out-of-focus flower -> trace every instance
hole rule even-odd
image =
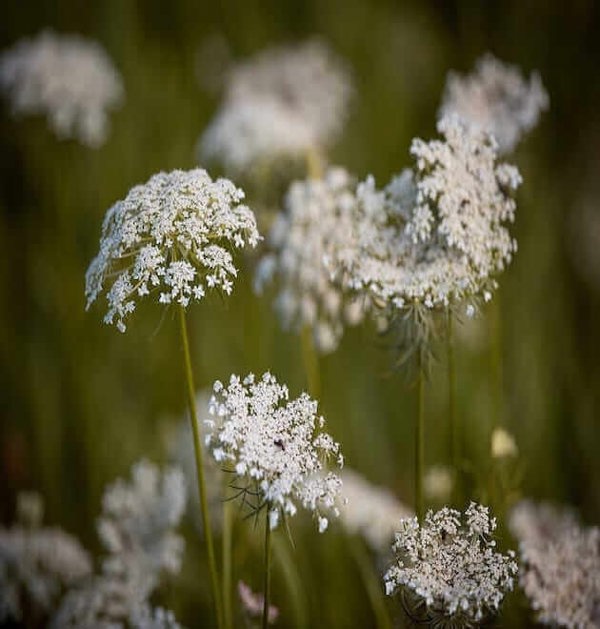
[[[466,77],[453,72],[449,73],[440,110],[440,117],[451,114],[459,116],[465,123],[490,132],[495,138],[502,153],[510,152],[525,134],[537,124],[540,113],[549,107],[549,98],[538,73],[533,72],[528,82],[523,76],[518,67],[503,63],[488,53],[478,60],[474,72]]]
[[[189,171],[178,170],[154,175],[147,183],[133,187],[127,196],[109,209],[104,220],[99,254],[91,263],[86,275],[87,308],[105,291],[109,308],[104,320],[107,324],[115,323],[120,331],[126,331],[125,319],[135,310],[136,300],[152,293],[158,293],[157,301],[164,304],[176,303],[186,308],[192,300],[201,300],[209,288],[220,288],[226,295],[231,293],[237,272],[230,249],[256,246],[260,238],[253,212],[241,202],[245,194],[228,179],[212,180],[206,171],[198,169]]]
[[[518,448],[514,438],[509,432],[502,428],[495,428],[492,433],[491,442],[491,454],[493,458],[498,459],[513,458],[518,456]]]
[[[340,515],[336,505],[342,482],[337,474],[325,471],[325,462],[333,456],[340,467],[344,464],[339,445],[323,430],[324,418],[317,415],[317,403],[305,393],[290,401],[287,387],[278,383],[271,374],[265,373],[259,380],[252,373],[243,379],[233,375],[227,386],[218,381],[214,384],[214,392],[209,411],[213,419],[207,420],[207,443],[216,461],[230,466],[236,477],[236,487],[243,483],[247,485],[246,500],[253,494],[257,502],[255,509],[267,508],[270,528],[276,528],[282,516],[294,516],[299,505],[313,513],[318,522],[319,531],[323,532],[328,526],[327,514]]]
[[[52,129],[59,138],[75,138],[85,145],[97,147],[104,143],[108,134],[108,111],[120,104],[124,93],[121,77],[104,50],[98,43],[76,35],[59,35],[47,29],[35,37],[23,39],[0,56],[0,87],[6,94],[16,115],[35,114],[45,114]]]
[[[449,467],[441,465],[435,465],[428,468],[425,473],[423,481],[424,492],[428,499],[439,502],[444,502],[449,500],[453,488],[454,480],[452,471]]]
[[[512,550],[506,555],[497,552],[493,534],[496,528],[495,518],[491,518],[487,507],[471,503],[464,514],[446,507],[437,512],[429,511],[421,525],[416,518],[403,520],[394,545],[397,559],[384,576],[387,595],[400,591],[407,592],[418,601],[417,607],[424,605],[429,621],[439,622],[440,617],[457,624],[452,626],[479,626],[480,621],[497,611],[506,593],[512,589],[517,567]]]
[[[259,617],[263,614],[264,596],[262,593],[254,593],[250,587],[244,582],[240,580],[238,583],[238,594],[244,610],[251,617]],[[279,616],[279,609],[273,605],[269,605],[268,616],[268,623],[271,624],[275,623]]]
[[[330,168],[322,179],[293,182],[286,196],[284,211],[277,218],[269,234],[269,242],[272,252],[264,256],[256,270],[255,289],[260,292],[264,284],[274,278],[278,280],[279,291],[275,304],[285,328],[292,327],[298,330],[306,326],[312,329],[313,342],[320,352],[327,353],[336,349],[343,333],[344,324],[357,325],[363,318],[366,305],[363,298],[350,295],[333,281],[326,262],[336,248],[340,246],[352,231],[355,209],[354,180],[343,168]]]

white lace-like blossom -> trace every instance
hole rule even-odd
[[[345,469],[341,476],[343,482],[341,496],[339,503],[340,521],[349,533],[362,535],[370,546],[375,552],[382,553],[388,551],[400,520],[412,517],[413,511],[403,504],[387,489],[373,485],[355,471]]]
[[[410,150],[416,161],[415,171],[406,170],[381,191],[377,190],[372,176],[360,184],[356,192],[358,208],[353,236],[338,251],[331,264],[331,269],[349,288],[369,294],[375,303],[402,309],[412,304],[421,304],[430,309],[476,299],[490,300],[495,283],[494,276],[505,268],[516,250],[516,243],[506,226],[514,220],[515,203],[510,195],[521,182],[518,170],[512,166],[496,162],[496,143],[486,132],[464,126],[457,118],[443,118],[437,126],[444,139],[427,142],[416,138]],[[467,314],[473,313],[473,305],[468,303]]]
[[[219,160],[230,172],[238,173],[264,160],[273,160],[281,157],[303,155],[309,149],[328,145],[337,138],[345,122],[352,89],[350,74],[343,62],[336,57],[326,45],[319,41],[315,40],[296,46],[269,49],[233,67],[226,77],[224,101],[221,109],[200,139],[199,148],[202,160]]]
[[[260,238],[253,212],[241,202],[245,194],[228,179],[212,180],[206,171],[198,169],[189,171],[178,170],[154,175],[147,183],[133,187],[127,196],[109,209],[104,220],[99,254],[91,263],[86,275],[87,308],[105,291],[109,307],[104,322],[110,324],[115,323],[120,331],[126,331],[125,319],[135,310],[137,300],[152,293],[157,294],[157,301],[164,304],[177,303],[186,308],[192,300],[200,301],[208,289],[219,288],[226,294],[231,294],[237,273],[231,249],[257,245]]]
[[[21,40],[0,57],[0,88],[5,92],[16,115],[33,114],[45,114],[52,129],[59,138],[75,138],[86,145],[96,148],[105,142],[109,130],[108,112],[122,102],[124,92],[121,78],[105,51],[98,43],[76,35],[59,35],[49,31],[44,31],[35,37]]]
[[[510,522],[511,530],[520,543],[521,574],[520,582],[540,623],[574,629],[592,629],[600,627],[600,529],[596,527],[582,527],[572,511],[545,504],[535,504],[529,501],[522,501],[511,511]]]
[[[357,182],[342,168],[330,168],[322,179],[293,182],[286,196],[284,213],[279,214],[270,232],[268,241],[272,251],[262,259],[256,271],[255,288],[260,292],[267,281],[277,278],[279,290],[275,305],[284,327],[299,330],[305,326],[311,328],[314,344],[320,352],[327,353],[336,349],[343,333],[344,324],[356,325],[364,318],[364,299],[351,297],[332,281],[331,273],[326,264],[336,247],[352,234],[355,206],[354,188]]]
[[[53,626],[57,628],[72,627],[99,627],[103,629],[115,629],[127,626],[143,628],[150,626],[163,627],[177,627],[169,623],[172,617],[170,613],[150,609],[147,602],[164,574],[176,574],[180,570],[184,544],[183,538],[174,532],[185,510],[186,496],[183,474],[176,468],[170,468],[163,474],[151,463],[143,461],[133,466],[131,482],[120,480],[108,487],[104,494],[102,514],[98,521],[98,533],[106,554],[102,563],[102,571],[68,593],[53,620]],[[163,624],[145,624],[144,618]]]
[[[498,552],[493,537],[496,526],[495,518],[491,518],[487,507],[471,503],[464,514],[446,507],[437,512],[428,511],[421,526],[416,518],[403,520],[397,533],[394,548],[398,558],[384,576],[387,595],[392,595],[400,589],[407,590],[425,604],[431,614],[453,619],[467,625],[477,623],[498,610],[506,592],[512,589],[517,567],[512,550],[506,556]]]
[[[257,494],[257,510],[265,506],[268,510],[269,524],[272,529],[276,528],[282,516],[294,516],[299,506],[313,512],[318,522],[319,531],[323,532],[328,526],[327,512],[340,515],[335,503],[341,489],[341,478],[333,472],[327,472],[325,466],[328,459],[335,458],[340,468],[343,464],[340,447],[327,432],[323,432],[324,417],[317,415],[317,403],[304,393],[294,400],[289,400],[289,391],[269,373],[265,373],[259,380],[252,373],[242,380],[237,376],[232,376],[227,387],[217,380],[214,386],[214,394],[208,410],[213,419],[207,420],[207,442],[216,461],[231,468],[240,483],[246,483],[249,491]]]
[[[463,76],[451,72],[448,76],[439,116],[453,114],[461,118],[465,123],[490,132],[495,138],[502,153],[510,152],[524,135],[537,124],[540,113],[549,107],[549,98],[538,73],[533,72],[528,82],[523,76],[518,67],[503,63],[488,53],[478,60],[474,71],[471,75]]]

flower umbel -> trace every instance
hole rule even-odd
[[[231,294],[236,273],[231,249],[256,246],[260,238],[253,212],[241,202],[245,194],[228,179],[212,180],[206,171],[198,169],[189,171],[178,170],[155,175],[146,183],[134,187],[125,198],[108,210],[104,220],[99,254],[91,263],[86,275],[87,308],[105,291],[109,309],[103,320],[109,324],[115,323],[120,331],[126,331],[125,319],[135,310],[137,299],[156,292],[158,302],[165,304],[176,303],[186,308],[192,300],[200,301],[209,288],[219,288],[226,294]]]
[[[453,626],[477,626],[481,620],[497,611],[507,591],[512,590],[514,577],[518,573],[512,550],[506,556],[496,551],[496,543],[492,537],[496,527],[495,518],[491,518],[487,507],[471,503],[464,514],[446,507],[437,512],[429,511],[421,525],[416,518],[401,521],[394,548],[397,558],[384,577],[387,595],[391,595],[401,590],[408,613],[413,613],[408,602],[411,598],[415,601],[415,609],[422,607],[426,618],[430,620],[453,622]]]
[[[312,512],[317,519],[320,533],[328,527],[327,513],[338,515],[336,500],[341,487],[341,479],[335,473],[326,471],[325,464],[333,456],[341,468],[343,461],[339,446],[328,433],[323,432],[324,418],[317,415],[317,403],[305,393],[290,401],[287,387],[278,383],[270,373],[265,373],[259,380],[252,373],[243,379],[233,375],[227,386],[218,381],[214,384],[214,395],[208,408],[212,419],[207,420],[207,442],[216,461],[230,468],[236,479],[231,485],[239,489],[245,500],[250,496],[255,498],[255,511],[267,507],[271,529],[276,528],[282,516],[294,516],[299,505]]]

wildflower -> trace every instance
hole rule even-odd
[[[600,627],[600,529],[596,527],[582,527],[572,511],[545,504],[537,505],[528,501],[522,501],[513,510],[510,517],[511,530],[520,543],[521,576],[520,583],[528,598],[539,623],[576,629]]]
[[[238,174],[264,160],[273,161],[284,156],[303,156],[308,150],[326,146],[337,138],[345,121],[352,88],[349,73],[344,64],[321,41],[313,40],[297,46],[268,49],[245,62],[233,66],[227,75],[223,105],[216,117],[200,139],[199,150],[202,159],[221,161],[228,171]]]
[[[345,469],[342,475],[343,484],[339,502],[340,519],[346,530],[352,534],[361,534],[373,550],[381,553],[388,550],[399,521],[413,516],[412,510],[400,502],[389,490],[372,485],[363,477],[351,470]]]
[[[214,394],[208,411],[212,418],[207,421],[207,443],[216,461],[230,467],[236,478],[236,487],[245,482],[244,498],[255,495],[257,502],[255,510],[267,507],[270,529],[276,528],[282,516],[294,516],[299,505],[315,514],[321,532],[327,527],[328,519],[324,514],[330,512],[340,515],[335,503],[341,488],[341,479],[334,473],[325,471],[324,465],[328,458],[336,457],[338,466],[342,467],[343,461],[339,445],[323,430],[324,418],[317,415],[317,403],[305,393],[293,400],[289,400],[289,391],[268,372],[258,379],[252,373],[243,379],[233,375],[227,386],[218,381],[214,384]]]
[[[496,612],[506,592],[512,589],[513,579],[518,570],[511,551],[505,556],[495,550],[496,544],[492,537],[496,527],[495,518],[491,518],[487,507],[471,503],[464,514],[446,507],[437,512],[429,511],[421,525],[416,518],[401,521],[394,546],[398,558],[384,576],[387,595],[391,595],[402,589],[403,593],[415,597],[419,605],[424,605],[428,619],[446,619],[464,626],[474,626],[489,615]]]
[[[240,203],[245,194],[227,179],[212,180],[206,171],[198,169],[189,171],[178,170],[155,175],[145,184],[134,187],[124,200],[119,201],[108,211],[104,220],[99,254],[91,263],[86,275],[87,308],[105,291],[109,307],[104,320],[107,324],[115,323],[120,331],[126,331],[125,319],[135,310],[136,300],[152,293],[157,294],[157,301],[164,304],[176,303],[186,308],[192,300],[200,301],[209,288],[218,288],[230,295],[237,272],[230,248],[255,247],[260,238],[252,210]]]
[[[366,306],[363,299],[350,296],[333,281],[325,261],[352,231],[355,181],[343,168],[330,168],[322,179],[293,182],[286,196],[285,211],[278,216],[269,236],[269,244],[273,251],[262,258],[256,272],[255,287],[260,293],[264,283],[276,276],[279,281],[279,292],[275,305],[285,328],[301,329],[306,326],[311,328],[315,346],[323,353],[331,352],[337,348],[344,329],[344,324],[355,325],[362,320]]]
[[[0,56],[0,88],[8,97],[14,114],[46,114],[49,126],[59,138],[75,138],[85,145],[95,148],[103,144],[108,136],[108,110],[113,109],[123,101],[123,87],[121,78],[105,51],[99,44],[76,35],[57,35],[49,29],[32,38],[24,38]]]
[[[431,500],[441,502],[447,501],[450,497],[454,483],[453,473],[451,469],[442,465],[435,465],[428,468],[424,476],[423,484],[425,495]]]
[[[240,580],[238,583],[238,594],[244,610],[251,618],[261,617],[263,610],[264,600],[264,596],[261,594],[254,593],[246,583]],[[268,616],[268,624],[274,624],[279,616],[279,609],[273,605],[269,605]]]
[[[502,153],[510,152],[524,135],[536,125],[541,111],[548,109],[549,103],[548,95],[542,84],[539,74],[535,71],[527,82],[517,67],[503,63],[488,53],[478,60],[474,72],[464,77],[452,72],[448,76],[440,112],[441,117],[451,114],[458,115],[465,123],[489,132],[494,136]]]
[[[491,453],[492,457],[497,459],[512,458],[518,456],[518,449],[514,437],[509,432],[502,428],[495,428],[492,434],[491,441]]]

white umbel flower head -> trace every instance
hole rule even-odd
[[[336,502],[341,486],[341,479],[336,473],[326,471],[327,459],[334,458],[340,468],[343,463],[340,447],[329,434],[323,431],[324,417],[317,415],[317,403],[304,393],[294,400],[289,400],[289,391],[268,372],[258,380],[252,373],[243,379],[233,375],[227,386],[218,381],[214,384],[214,395],[208,408],[212,419],[207,420],[207,442],[216,461],[231,468],[237,480],[236,485],[245,483],[250,491],[257,494],[257,509],[268,508],[269,524],[272,529],[278,525],[282,516],[294,516],[300,506],[312,512],[317,520],[320,533],[327,528],[329,514],[339,515]]]
[[[540,113],[549,107],[549,98],[538,73],[534,71],[528,81],[523,77],[518,67],[503,63],[488,53],[478,60],[474,71],[471,75],[463,76],[453,72],[449,73],[440,110],[441,117],[451,114],[459,116],[465,123],[490,132],[494,136],[502,153],[510,152],[524,135],[537,124]]]
[[[315,346],[322,354],[336,350],[344,330],[344,324],[356,325],[363,319],[365,307],[363,299],[351,296],[332,280],[331,273],[326,263],[335,250],[351,235],[354,218],[355,203],[354,188],[356,184],[352,177],[342,168],[330,168],[322,179],[312,179],[294,182],[287,193],[285,201],[285,211],[278,216],[270,232],[268,241],[272,252],[263,257],[256,271],[255,287],[260,293],[265,282],[276,278],[279,290],[275,305],[284,327],[299,330],[306,326],[311,329]]]
[[[7,96],[15,115],[45,114],[52,129],[59,138],[76,138],[82,143],[91,147],[98,147],[104,143],[108,134],[108,112],[122,102],[124,92],[121,78],[105,51],[98,43],[76,35],[59,35],[47,30],[32,38],[23,39],[0,56],[0,88]]]
[[[596,527],[582,527],[572,511],[545,504],[536,504],[529,501],[522,501],[513,510],[510,516],[510,528],[520,543],[521,574],[520,583],[528,598],[539,622],[547,625],[565,627],[572,629],[591,629],[600,627],[600,529]]]
[[[421,525],[416,518],[401,521],[394,548],[398,558],[384,576],[386,591],[389,596],[400,590],[423,604],[429,617],[451,619],[465,626],[477,626],[481,620],[497,611],[506,593],[512,589],[517,567],[512,550],[506,556],[497,551],[493,535],[496,528],[495,518],[491,518],[487,507],[471,503],[464,514],[446,507],[437,512],[429,511]]]
[[[209,288],[219,288],[226,294],[231,294],[237,273],[231,249],[256,246],[260,238],[253,212],[241,202],[245,194],[228,179],[212,180],[205,170],[197,169],[189,171],[177,170],[155,175],[144,184],[135,186],[127,196],[109,209],[104,220],[99,254],[91,263],[86,275],[87,308],[105,291],[109,307],[104,322],[110,324],[115,323],[120,331],[126,331],[125,319],[135,310],[137,300],[152,293],[161,304],[176,303],[186,308],[191,301],[202,299]]]
[[[352,87],[349,70],[323,42],[312,40],[300,45],[268,49],[233,67],[226,78],[224,102],[216,117],[200,139],[199,145],[201,158],[206,160],[217,159],[231,172],[238,173],[264,160],[273,160],[286,156],[294,157],[306,153],[308,149],[327,146],[337,138],[345,123]]]

